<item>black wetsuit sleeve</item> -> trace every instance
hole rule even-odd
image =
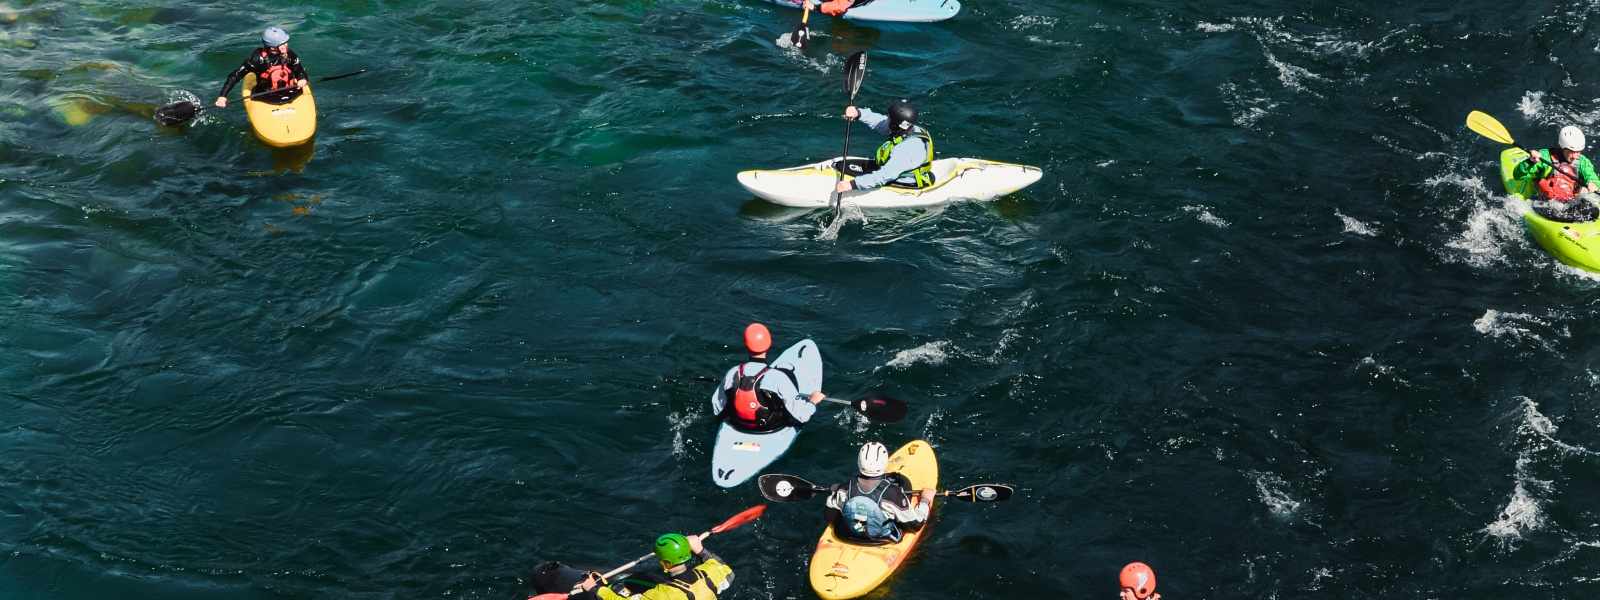
[[[220,97],[226,97],[232,88],[248,73],[252,72],[254,68],[253,62],[257,53],[253,52],[240,66],[230,73],[218,95]]]
[[[297,54],[291,49],[288,53],[290,61],[290,67],[293,77],[297,80],[301,80],[308,79],[306,71]]]

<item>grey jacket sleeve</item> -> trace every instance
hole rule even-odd
[[[876,171],[857,177],[853,181],[856,190],[871,190],[887,184],[899,178],[903,173],[916,169],[922,165],[927,155],[927,147],[925,141],[916,137],[908,137],[901,143],[895,147],[887,162]]]
[[[861,107],[857,107],[860,114],[859,121],[881,135],[889,135],[888,118],[886,115],[880,114],[868,108]]]

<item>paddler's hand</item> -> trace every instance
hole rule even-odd
[[[847,106],[844,112],[844,118],[847,120],[855,120],[859,118],[860,114],[858,109],[852,105],[851,106]]]
[[[218,108],[225,108],[227,104],[227,100],[225,96],[218,96],[213,105]]]
[[[591,573],[577,586],[584,592],[589,592],[597,586],[599,582],[598,578]]]
[[[835,192],[841,194],[849,192],[854,189],[852,181],[841,181],[836,184]]]
[[[296,81],[297,87],[303,88],[309,85],[309,83],[307,79],[300,79]]]
[[[809,401],[813,404],[816,405],[820,404],[826,396],[822,391],[818,390],[811,393],[809,397]]]
[[[936,495],[936,491],[932,489],[928,489],[922,491],[920,496],[921,502],[926,503],[931,505],[931,503]]]
[[[693,554],[697,556],[703,554],[705,550],[701,540],[701,535],[686,536]]]

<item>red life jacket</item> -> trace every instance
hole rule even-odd
[[[758,391],[759,380],[771,369],[765,366],[753,376],[746,375],[744,369],[745,365],[741,364],[735,377],[734,384],[729,395],[733,406],[733,418],[747,425],[755,425],[761,419],[764,407]]]
[[[775,369],[793,379],[794,375],[787,369],[777,369],[765,365],[755,374],[746,374],[745,364],[740,364],[731,386],[724,390],[725,397],[731,406],[723,412],[729,424],[740,430],[752,432],[772,432],[790,424],[784,401],[777,393],[760,388],[760,379]]]
[[[1579,179],[1574,166],[1570,163],[1556,163],[1552,173],[1538,182],[1538,187],[1546,198],[1564,202],[1572,199],[1577,193]]]
[[[287,64],[271,64],[260,77],[267,90],[275,90],[289,87],[294,81],[293,72]],[[267,49],[261,49],[260,52],[263,62],[273,63],[274,58],[273,53]],[[286,57],[280,60],[287,60]]]

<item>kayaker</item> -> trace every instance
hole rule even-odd
[[[1141,562],[1133,562],[1124,566],[1119,577],[1121,587],[1120,600],[1160,600],[1160,594],[1155,593],[1156,581],[1155,574],[1152,568]]]
[[[773,431],[790,424],[804,424],[816,413],[816,407],[826,396],[820,389],[806,396],[799,392],[797,379],[791,371],[769,366],[767,356],[772,344],[771,332],[762,323],[751,323],[745,328],[744,341],[750,359],[729,370],[723,379],[716,406],[717,416],[727,419],[730,424],[741,429],[760,432]]]
[[[307,74],[297,55],[288,48],[289,35],[283,29],[274,26],[266,29],[262,36],[262,47],[255,49],[245,61],[229,75],[214,104],[219,108],[225,108],[229,91],[250,72],[256,75],[255,87],[250,94],[276,90],[284,90],[283,94],[269,96],[261,100],[276,103],[291,100],[298,89],[307,85]]]
[[[1577,127],[1569,125],[1558,131],[1558,149],[1544,149],[1531,151],[1527,160],[1517,164],[1512,175],[1517,179],[1535,179],[1542,194],[1548,199],[1564,202],[1569,201],[1581,191],[1593,193],[1600,192],[1600,180],[1591,161],[1582,153],[1586,146],[1585,134]]]
[[[602,600],[717,600],[718,596],[727,590],[733,578],[732,568],[704,547],[699,535],[685,536],[674,532],[656,538],[655,552],[663,573],[634,574],[629,576],[630,584],[642,579],[654,585],[640,593],[624,595],[607,586],[600,586],[595,578],[586,578],[579,586],[583,592],[595,591],[595,595]],[[698,564],[691,566],[697,560]]]
[[[870,442],[862,446],[858,454],[858,475],[847,484],[833,486],[826,503],[836,533],[848,539],[871,542],[900,541],[902,529],[920,527],[928,518],[935,491],[930,489],[917,494],[910,487],[909,480],[897,473],[886,473],[890,453],[885,445],[877,442]]]
[[[887,108],[887,116],[868,109],[848,106],[843,116],[848,120],[860,120],[874,130],[890,137],[877,150],[874,160],[877,169],[837,184],[836,192],[842,194],[854,191],[869,190],[888,185],[918,189],[932,186],[934,182],[932,167],[934,156],[933,140],[926,130],[917,125],[918,112],[907,99],[893,101]]]

